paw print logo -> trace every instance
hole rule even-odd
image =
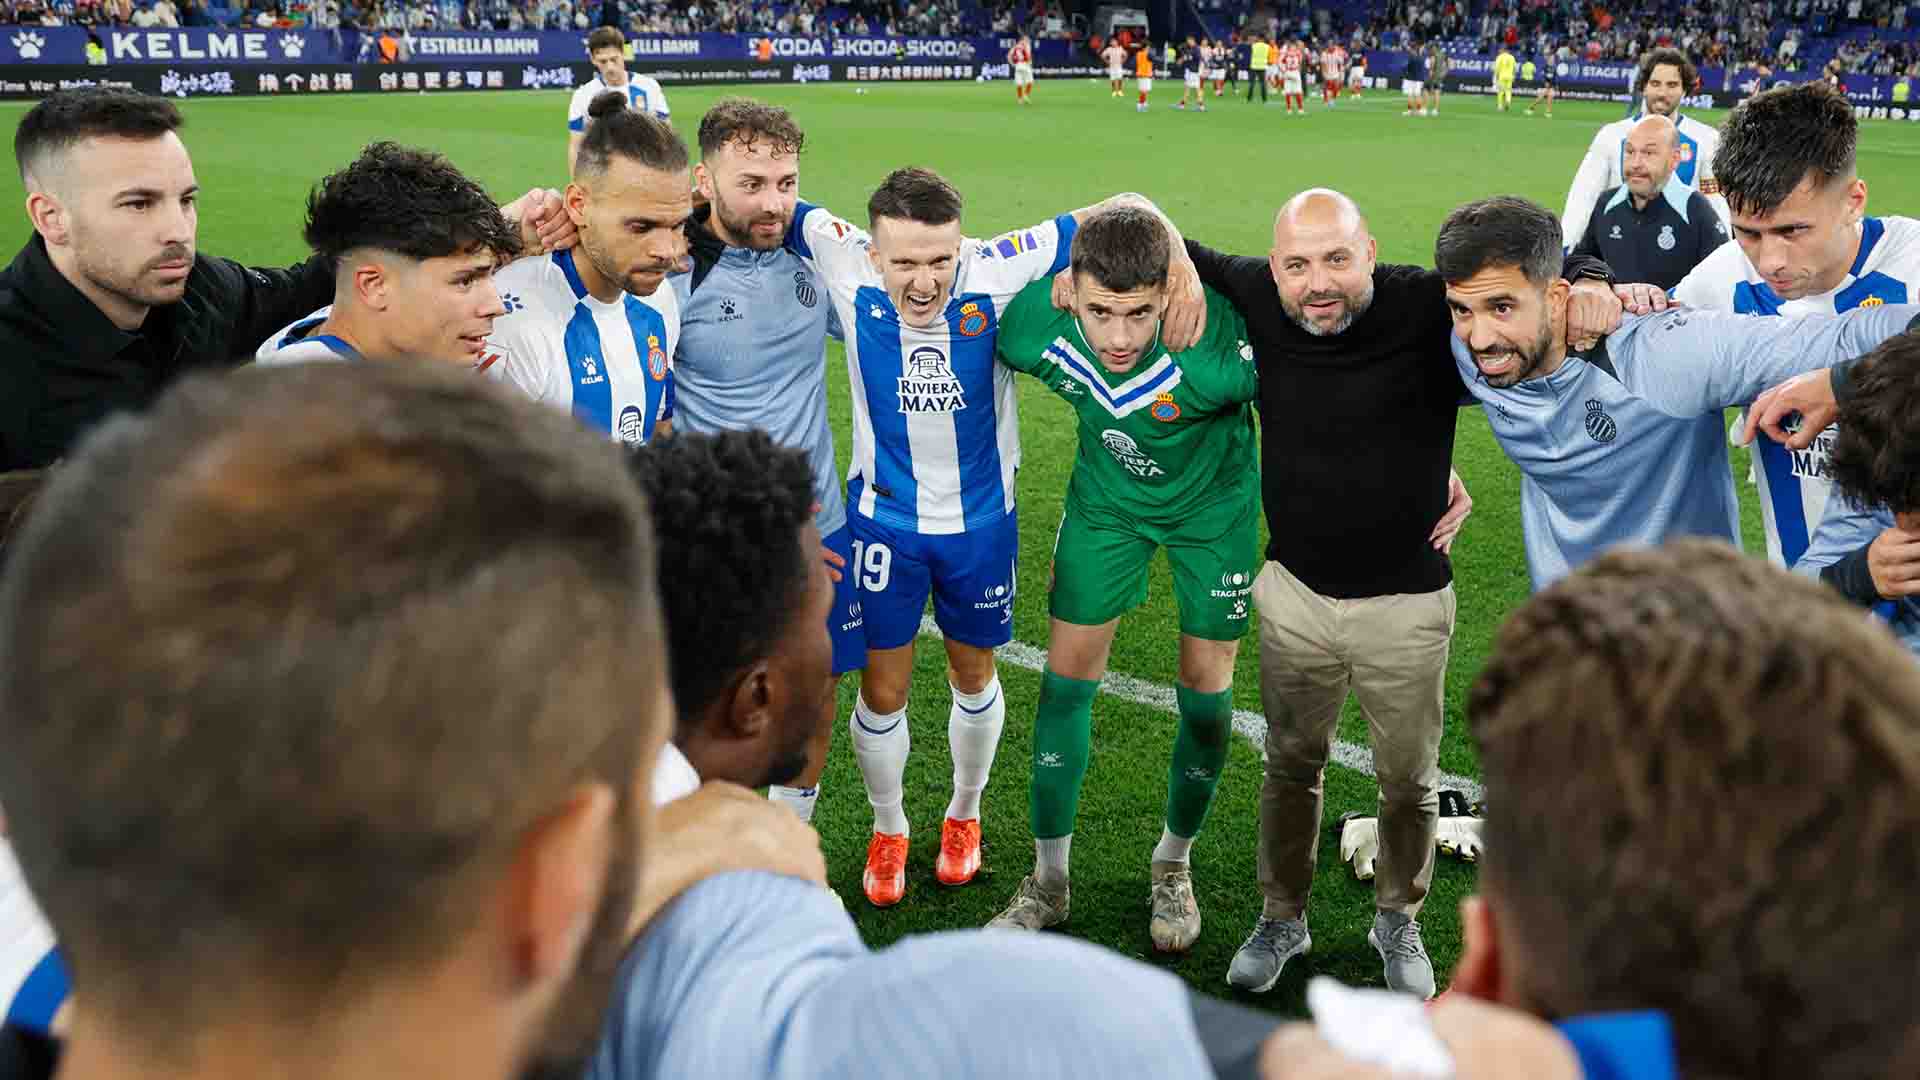
[[[285,59],[293,60],[302,58],[304,48],[304,39],[299,34],[287,33],[280,36],[278,40],[278,45]]]
[[[730,298],[721,300],[720,307],[723,317],[730,318],[734,317],[737,312],[737,307],[733,299]]]
[[[12,36],[11,43],[18,52],[21,58],[27,60],[37,59],[41,56],[45,43],[45,38],[38,33],[24,32],[18,32]]]
[[[516,294],[504,293],[501,297],[502,304],[507,314],[512,314],[524,308],[525,304]]]

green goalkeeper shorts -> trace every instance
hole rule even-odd
[[[1242,638],[1250,624],[1252,585],[1259,566],[1259,497],[1227,499],[1175,525],[1154,525],[1091,505],[1069,494],[1053,553],[1049,611],[1053,617],[1075,625],[1095,626],[1117,618],[1146,600],[1150,564],[1156,549],[1165,547],[1172,573],[1181,633],[1202,639],[1228,641]]]

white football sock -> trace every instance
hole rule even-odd
[[[1163,826],[1162,836],[1153,853],[1152,860],[1156,862],[1169,862],[1186,863],[1190,861],[1190,853],[1194,838],[1183,838],[1173,834]]]
[[[1041,884],[1049,888],[1057,888],[1069,881],[1069,855],[1072,836],[1068,835],[1056,838],[1039,838],[1035,839],[1036,853],[1036,863],[1035,878]]]
[[[803,822],[810,824],[818,795],[818,786],[810,788],[801,788],[778,785],[771,785],[768,790],[769,800],[788,808]]]
[[[966,694],[950,685],[953,702],[950,709],[949,734],[954,790],[945,816],[958,820],[978,819],[981,795],[987,783],[1002,731],[1005,714],[1004,697],[996,674],[978,694]]]
[[[875,714],[862,697],[857,700],[850,722],[853,747],[875,817],[874,831],[895,835],[908,835],[908,822],[903,810],[903,787],[905,767],[910,751],[910,739],[906,707],[892,714]]]

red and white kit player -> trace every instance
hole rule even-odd
[[[1008,51],[1007,59],[1011,68],[1017,103],[1024,104],[1030,103],[1034,76],[1032,48],[1028,38],[1023,34]]]
[[[1321,52],[1321,60],[1323,103],[1329,106],[1337,104],[1347,65],[1348,55],[1344,47],[1336,43],[1330,45]]]
[[[1297,108],[1300,115],[1305,115],[1303,79],[1303,70],[1305,63],[1305,51],[1298,42],[1290,41],[1280,48],[1278,65],[1282,84],[1282,91],[1288,114],[1293,114]]]

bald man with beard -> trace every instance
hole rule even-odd
[[[1322,811],[1322,777],[1339,713],[1350,692],[1357,697],[1371,730],[1379,788],[1379,855],[1376,867],[1376,916],[1369,938],[1383,958],[1387,986],[1426,998],[1434,993],[1433,971],[1416,921],[1432,877],[1437,814],[1437,756],[1444,719],[1443,683],[1456,611],[1449,552],[1472,503],[1451,466],[1457,410],[1466,392],[1450,354],[1451,321],[1442,280],[1430,269],[1377,263],[1377,247],[1358,205],[1340,192],[1315,188],[1292,197],[1277,213],[1268,258],[1230,256],[1188,239],[1187,248],[1205,284],[1228,298],[1244,316],[1260,370],[1262,495],[1272,540],[1251,592],[1260,612],[1260,671],[1268,727],[1258,863],[1264,910],[1227,973],[1230,984],[1257,993],[1273,988],[1287,961],[1311,948],[1306,919]],[[1586,338],[1611,329],[1621,310],[1605,265],[1583,257],[1564,268],[1582,279],[1569,332]]]
[[[1602,192],[1587,219],[1587,227],[1573,253],[1603,258],[1622,280],[1648,283],[1671,290],[1728,238],[1727,227],[1707,197],[1682,182],[1677,171],[1683,157],[1679,130],[1670,118],[1651,113],[1629,130],[1621,142],[1623,184]]]

